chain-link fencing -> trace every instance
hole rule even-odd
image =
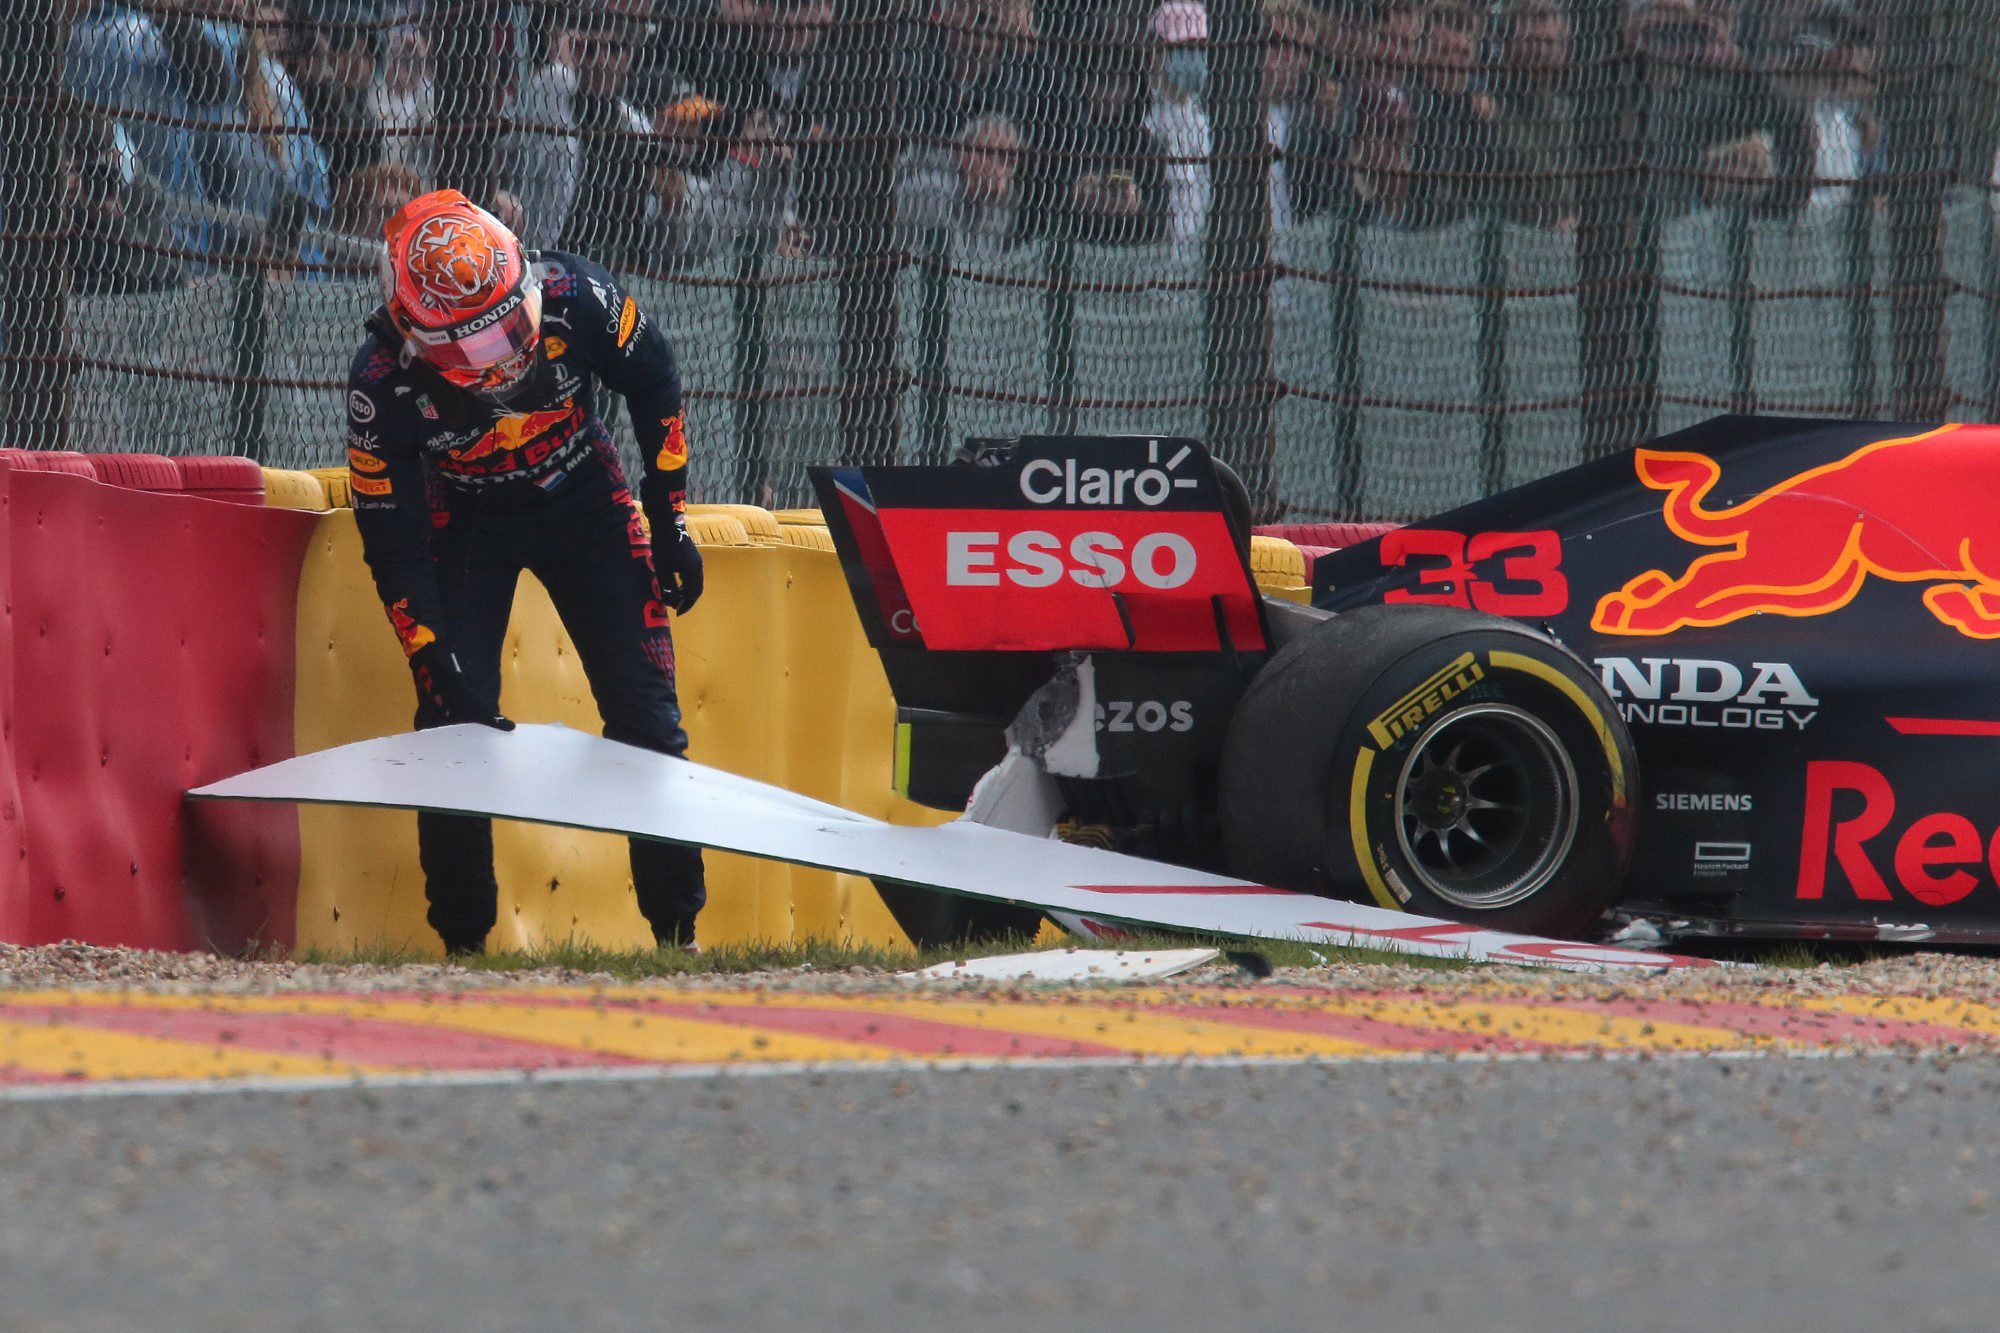
[[[417,191],[452,184],[488,204],[533,246],[577,250],[618,270],[673,337],[688,395],[696,499],[800,504],[809,462],[940,459],[964,436],[1060,430],[1196,434],[1237,464],[1269,517],[1403,517],[1439,509],[1721,411],[1993,418],[2000,389],[2000,254],[1994,200],[2000,2],[1961,0],[1168,0],[604,0],[569,5],[478,0],[155,0],[118,4],[31,0],[0,18],[0,415],[9,445],[176,453],[236,450],[285,467],[338,463],[346,367],[374,302],[381,222]]]

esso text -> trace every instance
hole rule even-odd
[[[1084,588],[1113,589],[1131,583],[1162,592],[1183,586],[1195,577],[1199,563],[1195,547],[1186,537],[1170,532],[1147,533],[1127,547],[1122,536],[1102,531],[1085,531],[1065,541],[1049,531],[1026,530],[1006,537],[996,531],[954,532],[946,533],[946,585],[953,587],[995,587],[1004,582],[1029,589],[1048,588],[1066,580]]]

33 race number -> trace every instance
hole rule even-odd
[[[1561,570],[1561,541],[1555,531],[1460,533],[1454,531],[1406,528],[1390,531],[1381,538],[1380,557],[1384,568],[1412,568],[1418,573],[1415,586],[1389,591],[1383,601],[1466,607],[1497,615],[1525,618],[1551,617],[1568,608],[1568,583]]]

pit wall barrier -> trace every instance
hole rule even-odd
[[[0,589],[5,592],[0,659],[0,940],[239,950],[260,942],[309,949],[438,946],[426,923],[413,819],[404,811],[183,803],[185,789],[285,757],[409,729],[415,704],[406,666],[371,587],[340,469],[323,474],[258,470],[246,460],[0,453]],[[701,606],[675,626],[680,692],[695,759],[898,823],[936,824],[950,816],[905,801],[891,790],[894,706],[879,662],[864,637],[819,513],[695,505],[689,515],[709,573]],[[632,894],[622,838],[503,821],[495,825],[501,915],[489,945],[505,949],[574,938],[616,948],[651,943]],[[889,945],[905,941],[871,884],[857,877],[711,853],[703,940],[716,943],[834,938]],[[598,730],[598,718],[574,650],[537,582],[522,578],[503,664],[503,709],[514,718]],[[1252,562],[1266,590],[1304,600],[1308,561],[1293,542],[1257,537]]]

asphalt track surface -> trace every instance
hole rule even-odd
[[[1205,1328],[1992,1328],[2000,1242],[2000,1060],[1993,1055],[1865,1054],[1567,1058],[1467,1057],[1333,1063],[710,1075],[637,1081],[32,1099],[0,1103],[0,1168],[14,1187],[0,1218],[0,1328]]]

